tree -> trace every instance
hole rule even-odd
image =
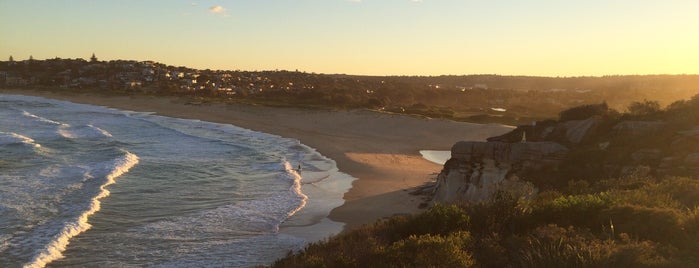
[[[98,59],[97,58],[94,53],[93,53],[90,59],[90,61],[94,63],[95,61],[96,63]]]
[[[644,100],[645,101],[641,102],[636,101],[631,103],[627,108],[629,114],[638,116],[647,115],[653,114],[659,111],[660,111],[660,105],[658,101],[654,101]]]
[[[13,56],[11,54],[9,57],[9,62],[14,62]]]

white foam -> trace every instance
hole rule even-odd
[[[67,223],[48,245],[37,254],[30,263],[27,264],[23,267],[44,267],[52,261],[62,258],[62,254],[70,242],[70,239],[89,229],[91,226],[88,222],[88,217],[100,210],[100,200],[111,193],[105,188],[114,183],[116,178],[126,173],[139,162],[139,158],[135,155],[127,152],[124,156],[116,159],[109,164],[112,168],[106,176],[106,180],[100,187],[100,191],[91,201],[89,208],[72,221]]]
[[[56,121],[55,121],[42,117],[36,115],[28,112],[27,111],[23,111],[22,115],[36,120],[37,121],[50,124],[57,125],[62,125],[64,124]]]
[[[66,124],[62,124],[57,131],[62,137],[72,139],[92,139],[99,138],[112,137],[111,133],[98,127],[96,127],[90,124],[83,126],[73,127]]]
[[[17,133],[9,132],[0,132],[0,145],[21,144],[30,145],[28,146],[37,147],[41,147],[41,145],[31,138],[28,137]]]
[[[292,184],[289,190],[290,190],[291,194],[296,197],[300,198],[300,204],[294,209],[293,209],[287,213],[287,218],[290,217],[303,208],[306,204],[308,197],[302,191],[302,184],[301,182],[302,178],[299,174],[297,170],[295,170],[289,162],[285,162],[285,172],[284,176],[288,178],[292,181]]]

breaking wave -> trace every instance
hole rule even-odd
[[[44,267],[49,263],[55,260],[63,257],[62,253],[70,243],[70,239],[89,229],[91,226],[88,222],[88,218],[95,213],[100,210],[100,200],[111,193],[105,188],[114,183],[116,178],[127,172],[139,162],[139,158],[135,155],[125,151],[125,155],[110,162],[97,164],[95,169],[91,172],[93,176],[98,175],[106,170],[104,181],[99,188],[98,194],[92,198],[88,209],[79,215],[71,221],[66,222],[61,230],[45,248],[41,249],[39,253],[35,255],[31,262],[23,267]]]

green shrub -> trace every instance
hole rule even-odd
[[[682,229],[683,215],[677,210],[670,208],[655,208],[631,205],[618,205],[602,211],[599,216],[600,221],[612,219],[616,233],[627,233],[635,237],[652,240],[658,242],[671,243],[681,238],[684,232]]]
[[[691,178],[681,177],[675,178],[669,178],[662,181],[659,184],[656,191],[666,193],[679,203],[686,208],[693,208],[699,206],[699,180]]]
[[[489,201],[480,203],[467,204],[465,208],[471,220],[470,228],[469,229],[474,236],[489,235],[495,233],[512,233],[518,228],[525,227],[514,223],[519,221],[523,213],[523,208],[519,205],[518,200],[508,193],[503,191],[499,191],[494,194]]]
[[[628,177],[620,179],[603,181],[604,186],[596,187],[611,189],[610,191],[618,202],[627,204],[650,207],[682,209],[691,209],[699,205],[699,180],[683,177],[669,178],[659,181],[649,178]]]
[[[699,207],[695,207],[694,209],[688,212],[683,222],[683,228],[685,232],[685,240],[686,242],[685,247],[693,252],[699,251]]]
[[[470,218],[464,208],[456,205],[437,204],[425,212],[414,216],[402,217],[393,217],[377,224],[373,227],[378,236],[384,239],[389,243],[404,239],[412,235],[421,235],[425,234],[444,235],[457,231],[467,230]]]
[[[533,217],[545,222],[554,223],[565,226],[571,225],[576,226],[582,226],[592,228],[600,227],[600,223],[598,216],[601,211],[612,206],[614,202],[613,198],[607,193],[603,193],[580,195],[571,195],[558,197],[549,202],[538,203],[533,212]]]
[[[418,236],[412,235],[406,239],[398,241],[388,248],[387,253],[385,267],[469,267],[473,265],[471,254],[466,251],[466,247],[470,240],[470,236],[468,232],[455,232],[445,237],[438,235],[427,234]]]
[[[504,267],[511,266],[511,250],[508,250],[505,246],[508,241],[497,233],[492,233],[490,234],[482,234],[478,237],[471,240],[471,244],[469,247],[475,261],[480,267]]]
[[[563,228],[553,225],[539,227],[522,240],[518,254],[518,266],[523,267],[675,267],[678,263],[673,258],[673,253],[660,249],[655,243],[648,241],[635,241],[627,238],[621,241],[616,241],[607,239],[601,240],[588,231],[582,231],[573,227]]]

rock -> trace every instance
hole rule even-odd
[[[521,181],[515,178],[507,175],[511,168],[510,164],[497,163],[491,159],[483,159],[483,162],[462,162],[464,166],[461,166],[451,172],[440,174],[435,192],[434,201],[439,202],[480,202],[489,200],[492,195],[498,191],[504,191],[509,193],[516,197],[529,197],[536,193],[536,188],[530,183]]]
[[[487,141],[492,142],[503,142],[512,143],[521,142],[525,132],[526,134],[526,142],[553,141],[576,144],[580,143],[594,133],[601,121],[600,117],[595,116],[582,120],[572,120],[560,123],[552,120],[537,122],[531,125],[521,125],[510,132],[502,135],[488,138]]]
[[[555,128],[560,128],[563,130],[558,130],[565,133],[565,137],[568,142],[575,144],[579,144],[586,138],[593,134],[596,128],[599,124],[601,120],[599,117],[591,117],[584,120],[575,120],[567,121],[559,125]],[[557,130],[553,130],[556,132]]]
[[[651,167],[643,165],[639,165],[637,166],[624,166],[621,171],[621,176],[629,176],[642,177],[646,177],[650,175],[652,170]]]
[[[675,149],[688,146],[686,145],[695,146],[699,145],[699,126],[695,126],[694,128],[687,130],[682,131],[678,131],[676,136],[671,144]]]
[[[684,162],[685,164],[690,166],[699,167],[699,153],[691,153],[684,158]]]
[[[681,137],[695,140],[699,141],[699,126],[696,126],[692,128],[693,129],[683,131],[679,131],[678,133]]]
[[[657,162],[661,157],[661,151],[657,149],[641,149],[631,154],[631,159],[636,162]]]
[[[545,120],[547,121],[533,122],[532,124],[522,125],[511,131],[502,135],[488,138],[487,141],[492,142],[501,142],[512,143],[521,142],[525,132],[526,134],[526,141],[546,141],[553,132],[557,122],[553,120]]]
[[[514,143],[492,142],[472,142],[462,141],[455,144],[452,148],[452,158],[445,163],[444,168],[438,177],[434,200],[438,202],[479,202],[487,200],[497,191],[506,191],[514,196],[527,198],[538,191],[532,184],[518,179],[516,173],[537,170],[559,164],[569,150],[565,147],[555,142],[536,142]]]
[[[668,124],[664,122],[656,121],[622,121],[616,125],[612,129],[616,135],[625,136],[627,135],[632,136],[650,135],[658,131]]]
[[[675,157],[663,157],[658,165],[656,172],[659,175],[665,176],[670,175],[675,171],[676,167],[678,164],[678,159]]]
[[[452,158],[468,161],[476,160],[484,158],[492,159],[497,162],[518,163],[526,161],[553,161],[557,162],[563,159],[569,150],[565,147],[555,142],[523,142],[517,143],[485,142],[460,141],[453,145],[451,150]]]

